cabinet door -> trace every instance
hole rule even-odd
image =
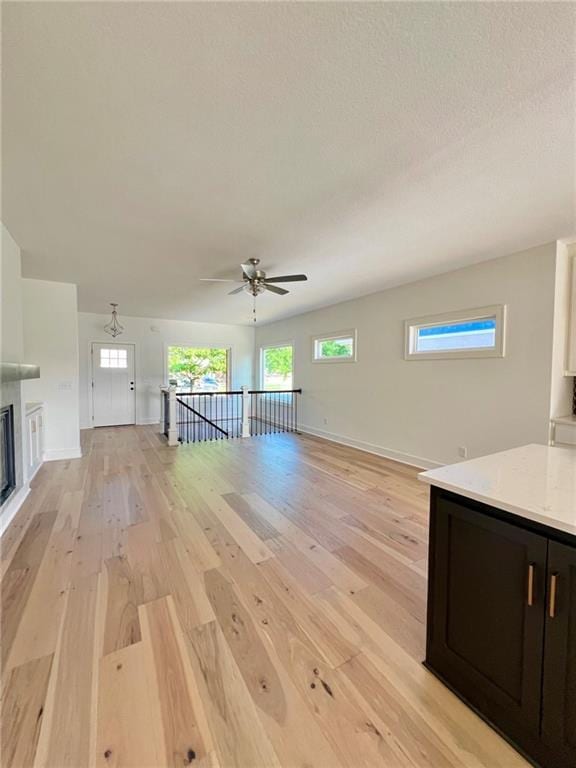
[[[28,477],[33,473],[35,462],[35,439],[33,415],[26,416],[27,444],[27,473]]]
[[[432,505],[427,665],[458,692],[463,698],[521,746],[539,734],[540,720],[547,539],[489,516],[455,497],[446,497],[435,491]]]
[[[569,304],[569,310],[568,325],[569,323],[568,339],[566,368],[567,372],[576,376],[576,256],[571,259],[571,296]]]
[[[548,589],[546,615],[543,697],[542,739],[558,756],[557,767],[576,766],[576,549],[550,541],[548,571]]]
[[[39,448],[38,419],[38,414],[34,413],[30,418],[31,438],[31,443],[32,447],[31,451],[32,459],[32,467],[35,469],[38,464]]]
[[[37,426],[38,438],[38,464],[41,464],[43,460],[44,446],[43,416],[43,411],[39,409],[38,414]]]

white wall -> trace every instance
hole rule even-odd
[[[21,250],[2,223],[0,259],[0,362],[24,362],[21,275]],[[0,406],[13,405],[14,412],[16,489],[2,506],[2,513],[0,517],[0,531],[4,531],[25,497],[28,489],[24,472],[24,446],[23,442],[24,426],[23,410],[21,406],[21,381],[5,383],[0,383]]]
[[[46,460],[80,457],[79,422],[79,374],[77,288],[75,284],[28,279],[22,279],[24,321],[24,349],[26,359],[40,365],[40,378],[22,382],[23,397],[26,402],[39,401],[44,402],[44,455]]]
[[[1,290],[1,325],[0,332],[1,342],[0,357],[3,362],[23,362],[23,332],[21,278],[21,255],[19,247],[3,224],[2,224],[0,284]]]
[[[571,287],[573,262],[576,262],[576,243],[569,244],[558,241],[557,248],[554,317],[551,394],[550,411],[550,416],[562,416],[570,414],[572,409],[573,383],[573,378],[563,375],[568,366],[568,348],[570,329],[569,321],[576,310],[571,310],[571,303],[576,301],[576,297],[571,296]]]
[[[303,387],[301,422],[303,429],[425,466],[459,461],[458,446],[466,446],[470,458],[532,442],[547,443],[550,399],[556,244],[554,243],[350,301],[257,328],[256,346],[289,340],[295,341],[295,387]],[[405,318],[494,304],[507,304],[507,355],[503,358],[405,361],[403,355]],[[358,328],[358,363],[314,364],[311,360],[311,335]]]
[[[207,346],[219,346],[231,348],[231,384],[233,388],[252,384],[254,340],[254,331],[252,327],[209,323],[202,323],[119,316],[125,331],[116,341],[135,344],[136,406],[136,421],[140,424],[157,423],[160,418],[160,396],[159,387],[167,383],[166,347],[172,345]],[[91,374],[90,351],[92,342],[109,342],[113,340],[102,329],[110,319],[110,314],[79,313],[80,359],[80,428],[91,428]]]

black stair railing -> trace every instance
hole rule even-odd
[[[269,391],[265,390],[249,390],[250,400],[250,434],[254,436],[282,432],[296,432],[298,421],[298,396],[302,390]]]
[[[182,443],[226,439],[286,432],[298,432],[298,399],[302,389],[276,391],[243,389],[234,391],[216,392],[175,392],[175,415],[178,440]],[[164,390],[164,433],[169,436],[170,428],[170,393]]]
[[[241,411],[241,405],[242,391],[237,392],[207,393],[176,393],[176,400],[177,405],[176,414],[179,440],[186,443],[210,440],[226,439],[240,436],[242,416]]]

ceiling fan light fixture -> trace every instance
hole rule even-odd
[[[256,280],[249,281],[247,280],[244,286],[244,291],[250,295],[255,296],[263,293],[266,289],[264,284]]]
[[[258,267],[260,260],[256,258],[249,258],[245,262],[241,263],[242,277],[241,281],[231,279],[213,278],[200,278],[204,281],[209,282],[232,282],[243,283],[243,285],[228,292],[228,295],[234,295],[244,291],[255,299],[258,296],[268,291],[277,295],[286,295],[290,291],[275,284],[286,282],[296,282],[305,281],[309,278],[304,274],[295,274],[275,276],[268,278],[266,272]]]

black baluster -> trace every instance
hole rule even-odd
[[[298,411],[299,393],[296,393],[295,398],[295,411],[296,415],[295,422],[295,431],[298,432]]]

